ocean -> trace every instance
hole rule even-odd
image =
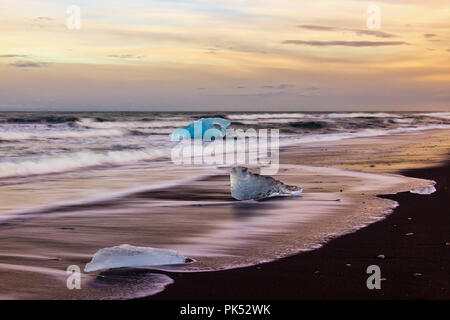
[[[158,273],[158,269],[187,272],[210,271],[256,264],[320,246],[331,238],[349,232],[380,219],[396,206],[392,201],[367,197],[372,192],[378,192],[380,184],[387,190],[402,189],[404,185],[423,184],[400,176],[354,172],[333,168],[306,166],[300,161],[284,163],[281,156],[278,179],[304,188],[304,196],[297,198],[237,202],[229,195],[229,167],[209,165],[181,165],[173,163],[170,154],[176,143],[168,138],[172,132],[202,118],[219,117],[231,121],[231,129],[278,129],[281,150],[293,150],[302,145],[323,146],[359,137],[379,137],[450,128],[450,112],[420,113],[370,113],[364,112],[342,113],[255,113],[233,112],[224,113],[102,112],[0,112],[0,298],[99,299],[126,299],[155,294],[174,281],[169,275]],[[122,244],[175,250],[195,261],[189,264],[143,270],[131,269],[82,274],[82,290],[70,290],[66,288],[67,266],[76,265],[82,270],[97,250]],[[360,210],[359,203],[360,198],[371,204],[369,209]],[[340,192],[338,186],[348,186],[346,192]]]

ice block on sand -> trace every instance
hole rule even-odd
[[[428,195],[433,193],[436,192],[436,189],[434,185],[428,185],[430,186],[421,187],[414,189],[410,190],[411,193],[423,195]]]
[[[138,247],[126,244],[108,248],[104,248],[96,252],[90,262],[85,267],[84,272],[90,272],[100,270],[127,267],[140,267],[157,266],[179,264],[184,264],[191,260],[179,254],[175,250],[160,249],[148,247]]]
[[[286,185],[282,182],[270,177],[252,173],[246,167],[236,167],[232,169],[230,177],[231,183],[231,192],[234,199],[241,200],[249,200],[253,199],[256,200],[278,196],[291,196],[300,195],[302,191],[300,187]]]

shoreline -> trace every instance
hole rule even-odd
[[[360,240],[350,241],[347,247],[353,249],[331,270],[328,263],[345,251],[339,248],[306,263],[303,258],[323,250],[314,250],[295,255],[298,251],[316,248],[315,244],[329,246],[343,234],[359,234],[356,229],[364,229],[389,212],[396,202],[375,195],[394,193],[429,184],[426,180],[408,178],[397,175],[405,169],[430,166],[443,163],[450,151],[450,129],[384,137],[348,139],[339,142],[299,144],[282,148],[280,170],[276,178],[288,184],[301,186],[305,191],[301,198],[289,198],[246,204],[234,202],[229,193],[229,177],[226,170],[212,172],[212,176],[185,184],[147,190],[139,188],[138,192],[104,202],[81,205],[68,205],[37,214],[24,215],[18,223],[9,222],[2,226],[1,267],[4,274],[0,295],[14,299],[35,299],[42,296],[51,299],[95,299],[112,298],[135,299],[145,297],[152,299],[287,299],[342,298],[347,294],[326,295],[316,290],[327,290],[334,285],[344,289],[343,281],[363,286],[365,291],[367,260],[385,252],[372,253],[361,262]],[[70,265],[84,266],[99,249],[126,243],[132,245],[174,249],[198,261],[188,267],[194,272],[174,269],[123,272],[88,273],[82,279],[82,285],[86,290],[67,290],[65,277],[54,277]],[[176,181],[184,171],[193,172],[182,167],[175,170],[163,170],[148,166],[129,172],[126,168],[76,175],[60,176],[56,179],[28,184],[30,191],[41,190],[52,199],[56,189],[64,190],[61,196],[73,194],[67,190],[103,189],[103,184],[114,189],[124,184],[152,184],[164,176]],[[150,288],[159,283],[159,275],[165,284],[169,276],[175,283],[156,295]],[[219,271],[208,271],[204,273],[199,270],[218,269],[226,265],[238,267]],[[424,203],[428,196],[412,195]],[[448,222],[439,220],[437,226],[448,226]],[[438,208],[447,208],[445,198]],[[434,272],[412,270],[425,274]],[[44,286],[54,290],[43,291]],[[433,173],[430,179],[438,180]],[[26,282],[28,286],[16,286]],[[7,188],[11,195],[17,194]]]
[[[449,245],[449,235],[450,215],[445,212],[448,205],[450,174],[450,160],[442,166],[404,170],[399,173],[409,177],[435,180],[437,191],[430,195],[421,195],[404,192],[392,195],[382,195],[378,197],[397,201],[399,205],[393,212],[382,220],[369,225],[355,232],[344,235],[332,240],[316,250],[301,253],[274,261],[249,267],[219,271],[191,273],[161,272],[173,278],[174,282],[163,291],[153,296],[143,298],[153,300],[178,299],[182,300],[209,299],[215,300],[220,299],[353,299],[450,299],[450,287],[446,280],[450,272]],[[366,268],[370,265],[380,265],[382,279],[381,290],[368,290],[366,286],[367,275]]]

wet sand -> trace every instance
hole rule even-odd
[[[344,287],[340,283],[348,279],[338,272],[354,272],[350,278],[365,286],[365,269],[361,271],[362,265],[380,254],[387,255],[382,262],[389,261],[389,256],[383,252],[366,253],[359,240],[345,246],[352,249],[346,256],[339,247],[312,263],[303,262],[303,256],[320,253],[323,249],[256,266],[225,271],[201,272],[122,271],[84,274],[82,285],[87,290],[71,291],[65,287],[65,271],[67,266],[75,264],[83,267],[98,249],[126,243],[134,245],[174,249],[197,260],[187,271],[225,268],[265,261],[303,250],[311,249],[336,234],[342,234],[382,218],[393,207],[394,201],[375,197],[376,194],[407,191],[410,187],[428,185],[429,181],[398,176],[399,169],[440,164],[446,157],[450,148],[450,132],[441,130],[404,135],[350,139],[338,142],[302,144],[283,148],[280,161],[282,165],[277,178],[289,184],[298,185],[304,188],[304,197],[279,199],[250,203],[240,203],[230,198],[227,169],[200,172],[207,176],[182,184],[136,189],[136,185],[157,183],[169,171],[174,181],[178,177],[191,178],[191,170],[186,177],[182,168],[137,171],[125,185],[133,188],[131,192],[116,190],[116,177],[122,177],[127,168],[112,169],[106,174],[87,179],[74,173],[61,174],[54,178],[52,185],[36,181],[31,192],[42,188],[43,199],[48,194],[54,197],[56,189],[64,190],[59,200],[64,202],[66,195],[77,194],[80,189],[79,181],[84,181],[89,185],[118,191],[120,195],[100,200],[47,208],[10,217],[1,225],[0,242],[0,271],[2,275],[0,298],[29,299],[72,299],[127,298],[148,296],[162,290],[168,285],[167,290],[151,297],[155,299],[234,298],[301,298],[300,291],[310,298],[322,297],[311,293],[315,284],[302,283],[302,277],[313,276],[310,280],[323,279],[332,259],[342,258],[342,263],[327,271],[338,273],[326,279],[336,282],[336,288]],[[424,204],[428,196],[411,195]],[[369,243],[378,244],[371,234]],[[330,284],[324,284],[323,290],[328,290]],[[10,192],[6,184],[3,192]],[[326,245],[328,247],[345,236]],[[148,175],[155,170],[159,175]],[[440,221],[438,226],[449,226]],[[300,261],[285,264],[292,259]],[[437,207],[446,209],[441,202]],[[267,273],[259,272],[268,267]],[[387,245],[396,245],[394,240]]]
[[[322,160],[331,166],[379,172],[395,172],[411,177],[435,180],[437,192],[431,195],[421,195],[405,192],[380,197],[397,201],[400,205],[386,218],[369,226],[331,241],[319,249],[284,258],[255,266],[215,272],[185,273],[167,273],[176,281],[162,292],[147,299],[357,299],[450,299],[450,236],[450,215],[448,211],[450,195],[450,162],[443,161],[449,157],[448,132],[429,132],[411,136],[400,136],[395,139],[380,139],[380,143],[375,145],[372,137],[369,149],[362,139],[344,141],[338,146],[329,146],[320,151],[303,153],[302,162],[307,164],[309,159],[316,164]],[[366,268],[370,265],[379,265],[382,275],[381,290],[368,290],[366,286]],[[346,157],[342,157],[343,144],[352,145]],[[378,152],[387,145],[390,151],[383,153]],[[284,156],[294,163],[299,160]],[[367,155],[367,161],[360,160]]]

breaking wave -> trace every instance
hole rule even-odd
[[[103,129],[101,130],[72,131],[46,131],[36,132],[14,131],[8,131],[0,132],[0,141],[4,140],[14,140],[12,141],[21,140],[46,139],[60,139],[83,138],[108,137],[114,137],[127,135],[131,132],[121,129]]]
[[[435,112],[433,113],[426,113],[416,114],[419,116],[423,116],[437,118],[441,119],[450,120],[450,112]]]
[[[352,113],[326,113],[328,114],[320,113],[279,113],[273,113],[239,114],[233,114],[227,115],[227,118],[231,120],[262,120],[266,119],[269,120],[274,121],[274,119],[304,119],[302,118],[313,119],[315,118],[324,119],[355,118],[397,118],[402,116],[395,114],[378,112],[380,113],[369,113],[356,112]]]
[[[46,116],[42,117],[33,117],[29,118],[25,117],[15,118],[17,117],[8,118],[2,121],[11,124],[39,124],[37,123],[46,124],[53,124],[70,122],[74,122],[79,120],[79,118],[78,117],[68,116]]]
[[[296,128],[312,130],[325,128],[328,124],[326,122],[314,121],[307,121],[303,122],[293,122],[289,123],[289,126]]]
[[[306,114],[298,113],[268,113],[260,114],[256,113],[258,114],[231,114],[227,115],[227,118],[231,120],[248,120],[267,119],[282,119],[303,118],[307,116]]]
[[[397,128],[388,130],[378,129],[366,129],[354,132],[344,132],[324,134],[313,134],[289,138],[284,141],[280,141],[280,145],[288,145],[296,143],[324,142],[335,141],[352,138],[363,137],[370,137],[387,135],[394,134],[401,134],[420,131],[429,130],[450,129],[450,125],[444,124],[439,125],[433,125],[416,127],[404,128]]]
[[[17,162],[0,162],[0,178],[4,178],[18,176],[25,176],[45,174],[58,173],[84,168],[106,165],[122,165],[140,161],[150,160],[164,156],[164,152],[153,149],[147,149],[143,150],[121,151],[111,151],[104,153],[97,153],[88,151],[78,152],[62,155],[50,157],[44,157],[32,160],[24,160]]]
[[[396,118],[401,117],[400,115],[389,113],[365,113],[357,112],[355,113],[332,113],[324,115],[322,115],[326,118],[330,118],[332,119],[339,118]]]
[[[190,121],[116,121],[118,122],[111,121],[99,122],[94,119],[90,118],[83,118],[76,122],[76,125],[82,127],[86,128],[103,129],[126,128],[126,129],[147,128],[174,128],[183,127],[190,123]]]

